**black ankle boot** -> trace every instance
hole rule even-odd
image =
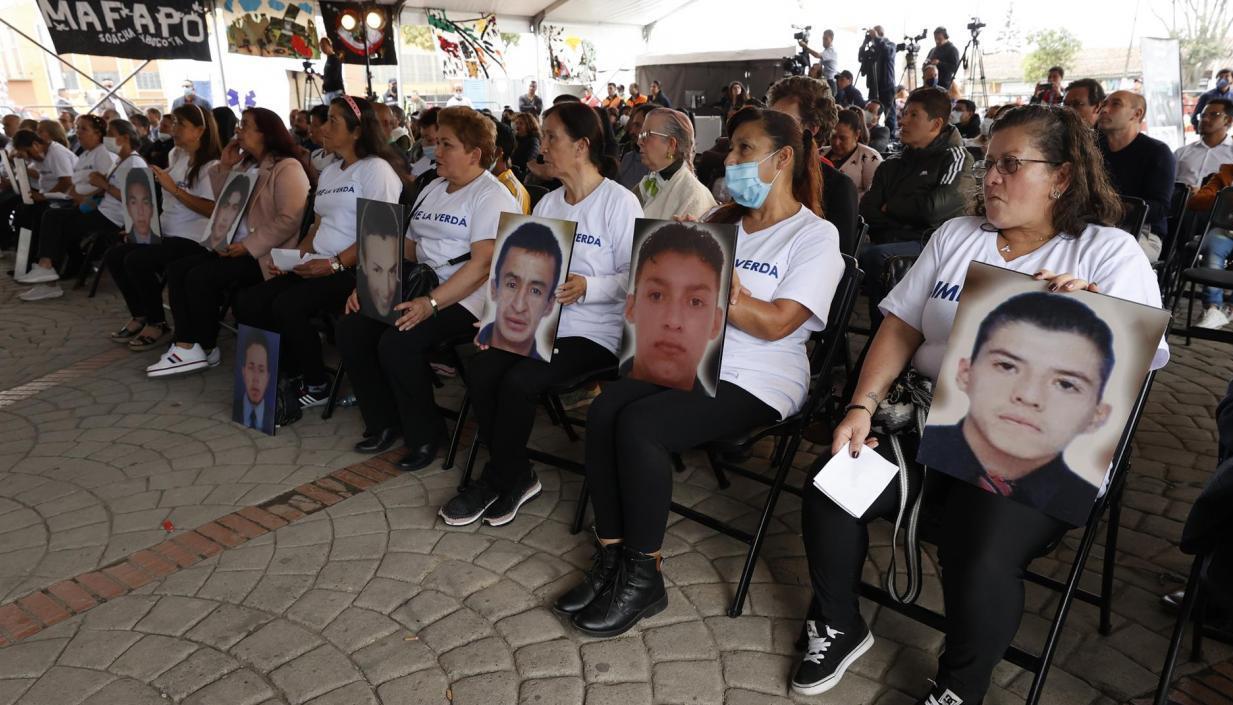
[[[599,637],[612,637],[626,632],[640,620],[658,613],[664,609],[668,602],[662,575],[658,568],[659,558],[625,549],[611,583],[591,604],[575,616],[573,622],[576,628],[588,635]]]
[[[581,582],[557,599],[552,608],[554,612],[564,616],[573,616],[589,605],[607,586],[616,572],[617,566],[620,560],[622,546],[618,543],[602,545],[596,537],[596,547],[591,568],[586,571]]]

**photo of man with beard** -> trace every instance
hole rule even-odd
[[[402,271],[404,251],[403,222],[403,209],[401,205],[359,198],[357,209],[357,291],[361,314],[393,325],[399,316],[394,306],[402,301]]]
[[[627,331],[621,368],[622,375],[670,388],[700,391],[713,397],[719,373],[720,341],[726,322],[729,276],[733,265],[721,243],[705,224],[639,220],[635,238],[635,269],[625,308]]]

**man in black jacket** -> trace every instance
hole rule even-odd
[[[949,36],[945,27],[938,26],[934,31],[935,47],[931,49],[924,64],[936,66],[938,71],[938,86],[948,90],[959,67],[960,59],[958,49],[949,40]]]
[[[831,134],[838,120],[838,112],[827,84],[817,79],[803,76],[785,77],[772,85],[768,93],[768,104],[771,109],[787,113],[797,118],[804,129],[814,134],[814,145],[829,144]],[[857,226],[858,193],[855,185],[849,177],[839,171],[826,158],[818,157],[823,181],[822,196],[824,217],[835,226],[840,236],[841,248],[845,253],[850,249],[841,245],[854,240]]]
[[[341,96],[344,92],[344,86],[342,72],[342,62],[328,37],[323,37],[320,41],[319,46],[321,53],[326,57],[322,75],[321,89],[323,101],[327,104],[334,98]]]
[[[1119,195],[1144,199],[1148,206],[1147,218],[1142,232],[1134,233],[1151,262],[1158,260],[1162,247],[1162,238],[1167,237],[1167,219],[1176,170],[1176,160],[1168,145],[1142,132],[1141,127],[1148,106],[1142,95],[1127,91],[1116,91],[1108,96],[1101,109],[1097,123],[1099,131],[1098,144],[1111,180]]]
[[[860,213],[869,226],[870,243],[861,252],[861,265],[871,292],[881,293],[880,282],[883,265],[890,258],[896,256],[914,256],[920,253],[926,234],[949,219],[964,214],[969,196],[976,190],[971,169],[973,158],[964,147],[957,129],[948,123],[951,110],[950,99],[944,90],[922,86],[910,94],[904,106],[900,137],[905,149],[901,154],[886,159],[875,172],[872,184],[860,202]]]
[[[865,41],[858,54],[862,71],[867,75],[868,100],[877,100],[884,105],[894,105],[895,83],[895,66],[896,46],[894,42],[884,36],[884,30],[879,24],[868,30]],[[887,110],[886,115],[886,125],[893,135],[896,130],[896,116],[893,110]]]

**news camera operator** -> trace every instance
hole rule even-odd
[[[960,60],[959,50],[949,40],[949,36],[945,27],[939,26],[934,31],[935,47],[931,49],[924,64],[937,67],[938,73],[938,86],[949,90],[959,66]]]
[[[894,42],[885,37],[882,26],[876,25],[866,31],[866,38],[857,55],[861,65],[861,72],[867,77],[868,97],[871,101],[875,99],[884,105],[893,105],[895,93],[895,62],[896,46]],[[895,112],[887,110],[886,115],[886,125],[893,135],[897,128]]]

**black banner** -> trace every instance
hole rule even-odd
[[[37,0],[57,52],[136,59],[181,59],[210,60],[207,26],[208,0]]]
[[[397,59],[392,17],[390,13],[395,6],[370,3],[338,2],[328,2],[322,1],[320,7],[327,34],[343,63],[364,64],[367,49],[370,65],[397,65]],[[367,29],[367,39],[364,34],[363,29]]]

